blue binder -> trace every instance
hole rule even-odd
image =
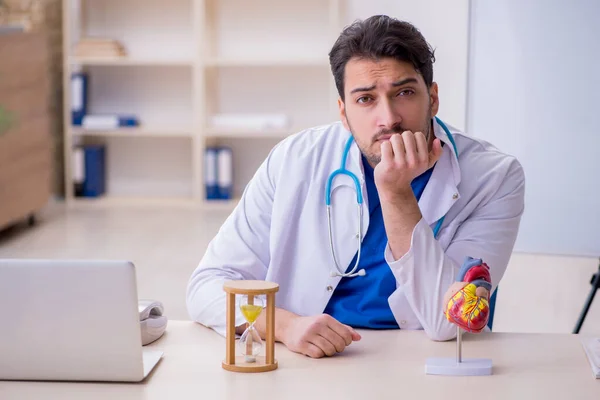
[[[227,147],[219,147],[217,154],[217,177],[219,197],[220,199],[227,200],[232,199],[233,195],[233,164],[232,149]]]
[[[102,145],[87,145],[83,147],[84,154],[85,176],[83,184],[83,197],[99,197],[105,193],[105,163],[106,159],[105,152],[105,147]]]
[[[213,147],[207,147],[205,150],[205,167],[204,174],[206,197],[209,200],[219,199],[219,194],[217,180],[217,155],[218,149]]]
[[[72,124],[74,126],[82,126],[83,119],[87,112],[88,94],[88,75],[80,72],[71,74],[71,102]]]

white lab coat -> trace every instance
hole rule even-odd
[[[239,203],[210,244],[199,265],[191,277],[187,292],[187,307],[192,319],[225,335],[226,298],[222,286],[226,279],[253,279],[273,281],[281,285],[276,297],[276,306],[304,316],[322,314],[341,277],[330,277],[330,272],[335,269],[329,245],[325,199],[325,183],[331,172],[339,168],[344,146],[350,134],[340,122],[300,132],[285,139],[273,149],[246,188]],[[450,126],[459,154],[458,160],[447,135],[434,119],[434,132],[444,143],[443,152],[419,201],[419,206],[423,217],[413,230],[410,251],[398,260],[394,259],[388,245],[385,251],[385,258],[396,279],[397,289],[387,300],[400,329],[423,329],[432,340],[447,340],[455,337],[456,327],[448,322],[444,315],[443,296],[455,277],[466,256],[481,258],[490,266],[494,290],[503,276],[513,248],[524,207],[524,173],[518,161],[483,141],[465,135]],[[344,176],[338,176],[332,185],[333,227],[336,255],[344,269],[349,265],[357,250],[356,232],[358,220],[357,202],[352,181]],[[368,199],[359,149],[354,142],[348,157],[347,168],[359,177],[364,195],[363,212],[363,236],[367,231],[369,223]],[[436,240],[431,229],[444,214],[446,218]],[[244,321],[238,310],[235,325],[241,325]]]

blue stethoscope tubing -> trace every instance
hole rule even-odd
[[[326,199],[329,239],[331,252],[337,271],[331,271],[331,277],[337,276],[346,277],[364,276],[366,273],[364,269],[356,271],[360,261],[362,237],[362,212],[363,195],[360,183],[358,177],[346,168],[347,158],[353,141],[353,137],[351,134],[345,145],[340,168],[332,172],[328,178],[326,185]],[[333,181],[339,175],[345,175],[351,178],[354,183],[357,198],[358,218],[358,230],[356,236],[358,249],[355,263],[352,269],[348,272],[342,272],[343,270],[340,266],[335,254],[331,220],[331,188]],[[438,117],[434,117],[446,133],[458,158],[458,153],[455,141],[447,126]],[[445,218],[445,214],[437,222],[433,230],[434,237],[437,237]]]

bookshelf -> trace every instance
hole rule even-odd
[[[66,200],[68,204],[86,207],[130,205],[200,206],[212,210],[232,208],[252,176],[274,145],[289,135],[309,127],[326,124],[338,120],[337,95],[329,67],[328,52],[343,26],[356,19],[377,13],[397,15],[413,8],[408,1],[373,0],[368,7],[361,0],[255,0],[250,2],[235,0],[63,0],[65,163]],[[101,143],[106,147],[106,193],[100,198],[74,197],[72,151],[73,145]],[[72,125],[71,110],[72,101],[70,76],[74,71],[88,74],[88,112],[95,114],[114,113],[135,114],[140,122],[140,126],[115,129],[87,129]],[[204,185],[204,151],[209,146],[228,146],[233,152],[233,200],[207,200]],[[80,55],[74,49],[80,38],[108,38],[120,41],[128,54],[123,57]],[[268,114],[286,116],[287,125],[261,127],[214,124],[216,117],[233,114]],[[438,4],[442,0],[428,0]]]

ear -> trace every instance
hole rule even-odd
[[[429,92],[430,96],[431,114],[432,117],[436,116],[439,110],[439,101],[438,90],[438,86],[436,82],[433,82],[430,88]]]
[[[340,118],[342,123],[346,130],[350,131],[350,129],[347,118],[346,112],[345,105],[342,99],[338,97],[338,106],[340,114]]]

